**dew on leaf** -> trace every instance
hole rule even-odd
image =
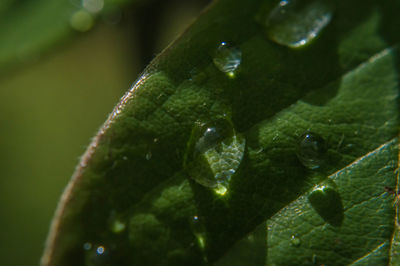
[[[191,218],[191,226],[193,233],[197,240],[197,244],[200,249],[203,250],[204,250],[206,246],[205,231],[204,225],[201,220],[199,216],[196,215]]]
[[[84,248],[86,252],[85,259],[85,265],[90,266],[91,266],[98,265],[96,266],[108,265],[111,261],[110,253],[108,248],[106,246],[102,245],[93,245],[89,243],[84,243]]]
[[[96,250],[97,254],[102,255],[105,251],[105,250],[104,246],[98,246]]]
[[[85,244],[84,242],[83,249],[86,250],[90,250],[92,248],[92,244],[90,242],[86,242]]]
[[[314,209],[320,216],[323,219],[328,223],[332,225],[337,226],[341,225],[344,216],[343,211],[343,206],[341,198],[339,193],[338,193],[336,184],[332,181],[328,179],[328,180],[317,186],[312,190],[308,197],[310,203]]]
[[[290,241],[291,245],[292,245],[296,247],[300,246],[301,242],[300,238],[299,238],[294,235],[292,235]]]
[[[228,192],[230,179],[236,172],[243,158],[245,147],[245,139],[235,132],[231,122],[225,118],[221,118],[211,123],[196,123],[192,131],[192,134],[188,144],[188,148],[185,155],[185,168],[191,178],[201,185],[208,187],[213,188],[216,193],[220,195],[224,195]]]
[[[152,157],[152,152],[150,151],[148,151],[145,156],[146,160],[150,160]]]
[[[230,77],[234,77],[235,73],[235,72],[241,63],[242,57],[242,53],[240,49],[226,42],[221,42],[216,51],[214,55],[213,61],[215,66],[222,72],[226,73]]]
[[[279,44],[293,48],[301,47],[309,43],[328,25],[332,18],[333,8],[330,0],[283,0],[278,3],[278,5],[266,14],[261,14],[258,18],[265,28],[269,39]]]
[[[320,167],[323,162],[325,153],[327,149],[326,144],[323,138],[317,134],[311,132],[307,132],[301,136],[299,140],[297,152],[297,156],[301,163],[306,167],[310,169],[316,169]]]

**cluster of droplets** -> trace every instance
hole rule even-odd
[[[240,134],[236,133],[231,122],[224,118],[216,122],[196,124],[192,134],[192,146],[188,149],[185,161],[185,167],[191,178],[201,185],[212,188],[218,195],[224,195],[228,192],[230,180],[238,169],[242,161],[245,149],[245,140]],[[277,43],[292,48],[301,47],[311,42],[330,22],[332,15],[332,7],[328,2],[313,0],[306,1],[292,0],[282,0],[276,7],[264,14],[258,19],[265,27],[268,38]],[[298,141],[297,156],[300,162],[309,169],[316,169],[321,166],[323,157],[326,151],[325,140],[317,134],[310,132],[305,132]],[[234,78],[242,62],[242,53],[241,48],[225,41],[219,44],[215,52],[213,59],[214,66],[229,77]],[[71,16],[70,23],[73,28],[79,31],[88,31],[94,24],[94,15],[102,10],[104,4],[103,0],[86,0],[82,2],[82,8]],[[86,253],[86,265],[101,265],[108,257],[108,248],[103,245],[97,245],[87,242],[82,246]],[[326,185],[317,188],[309,194],[309,202],[319,211],[318,201],[335,201],[331,205],[336,208],[341,208],[337,203],[337,196],[332,186]],[[200,221],[200,217],[196,215],[191,218],[191,225],[199,248],[204,251],[206,244],[204,225]],[[116,218],[111,225],[111,231],[116,234],[124,232],[127,224]],[[296,235],[292,235],[290,241],[291,245],[298,247],[302,243]],[[150,148],[145,155],[145,160],[151,160],[152,154]],[[248,241],[254,242],[254,235],[249,235]],[[328,221],[333,217],[326,217],[326,213],[322,214]],[[196,79],[204,78],[203,76],[196,74]],[[155,144],[159,139],[154,139]]]
[[[278,44],[292,48],[297,48],[305,46],[315,39],[330,22],[332,18],[333,10],[333,5],[330,0],[281,0],[272,10],[268,7],[264,12],[264,8],[257,17],[257,20],[264,26],[267,37]],[[223,41],[218,45],[213,58],[213,62],[216,68],[222,72],[226,73],[229,77],[234,78],[237,71],[242,61],[242,52],[240,48],[227,41]]]

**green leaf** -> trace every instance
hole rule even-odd
[[[327,264],[333,262],[339,265],[388,265],[390,257],[389,252],[394,224],[394,217],[393,198],[382,190],[385,185],[394,186],[395,182],[394,170],[397,166],[398,140],[394,139],[361,157],[353,163],[330,176],[329,180],[337,185],[336,191],[340,197],[328,199],[332,201],[338,201],[342,207],[341,213],[337,211],[335,215],[341,215],[341,223],[333,223],[318,212],[311,202],[311,197],[319,188],[317,187],[301,196],[272,217],[268,222],[268,264],[284,265],[293,264]],[[323,201],[328,211],[334,212],[336,210]],[[298,239],[298,245],[293,244],[294,239]]]
[[[42,265],[249,265],[370,264],[385,264],[398,258],[396,216],[397,207],[392,206],[394,196],[385,192],[385,186],[397,191],[398,140],[398,74],[397,35],[399,1],[384,4],[373,1],[336,1],[326,10],[314,1],[299,2],[293,7],[274,1],[243,1],[221,0],[215,2],[191,27],[186,33],[154,60],[112,113],[86,152],[62,198],[53,222]],[[271,21],[285,21],[286,35],[271,29]],[[299,18],[296,11],[309,16],[303,24],[295,23]],[[305,41],[284,43],[297,38],[299,33]],[[285,12],[291,16],[269,18]],[[276,14],[283,5],[287,10]],[[315,23],[322,17],[325,24]]]

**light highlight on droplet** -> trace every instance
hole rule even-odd
[[[309,43],[320,34],[321,31],[328,25],[332,18],[333,6],[329,0],[286,0],[284,1],[280,1],[278,5],[267,14],[261,14],[259,17],[260,22],[265,26],[268,37],[276,43],[287,46],[291,48],[296,48],[301,47]]]
[[[242,53],[240,49],[226,42],[221,42],[216,51],[213,60],[214,65],[221,71],[225,73],[230,77],[233,78],[235,74],[235,72],[241,63],[242,57]]]
[[[245,147],[245,139],[233,129],[232,123],[225,118],[221,118],[211,123],[197,123],[194,127],[185,156],[185,168],[189,174],[189,176],[201,185],[212,188],[216,194],[223,196],[229,191],[229,183],[232,177],[236,172],[243,158]]]
[[[102,254],[106,251],[105,250],[104,246],[98,246],[96,250],[97,254],[101,255]]]

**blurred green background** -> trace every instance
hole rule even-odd
[[[209,1],[202,0],[176,1],[91,0],[87,1],[71,0],[39,0],[2,0],[0,4],[0,200],[0,264],[5,266],[38,265],[48,230],[58,199],[90,141],[120,98],[135,80],[146,64],[185,28]],[[91,8],[87,3],[102,4],[100,10]]]

